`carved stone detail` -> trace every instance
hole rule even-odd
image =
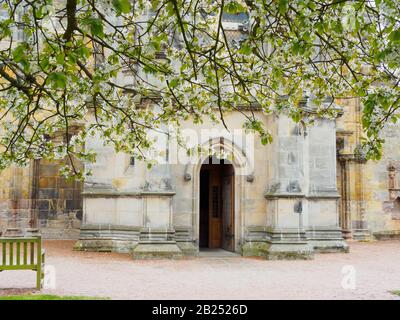
[[[391,163],[390,163],[387,168],[388,172],[388,181],[389,199],[391,200],[395,200],[400,197],[400,188],[397,187],[396,172],[396,167]]]

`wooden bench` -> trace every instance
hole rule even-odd
[[[0,256],[0,272],[7,270],[32,270],[37,272],[36,282],[36,286],[39,291],[42,288],[44,276],[45,253],[42,247],[41,235],[34,237],[30,237],[10,238],[0,237],[0,243],[1,247]]]

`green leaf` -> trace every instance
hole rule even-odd
[[[262,138],[261,136],[261,141],[262,145],[266,145],[271,142],[271,141],[269,136],[263,136]]]
[[[89,26],[91,34],[94,36],[97,36],[101,38],[104,36],[104,31],[103,27],[102,20],[97,18],[85,18],[83,21],[84,24],[88,26]]]
[[[169,81],[169,87],[172,88],[176,88],[178,86],[179,82],[179,80],[175,78]]]
[[[61,53],[56,56],[56,60],[58,64],[63,64],[64,62],[65,57],[64,53]]]
[[[122,13],[126,14],[130,12],[131,10],[131,5],[129,1],[130,0],[113,0],[112,2],[113,6],[117,13],[117,15],[120,15]]]
[[[238,51],[241,54],[246,55],[250,55],[252,51],[252,50],[249,44],[247,43],[243,43]]]
[[[282,15],[285,15],[286,11],[287,13],[288,7],[288,0],[280,0],[278,6],[279,13]]]
[[[392,31],[389,35],[389,40],[392,42],[400,42],[400,29],[399,29]]]
[[[13,57],[16,62],[20,62],[22,60],[26,58],[25,52],[27,48],[27,44],[25,43],[20,43],[13,51]]]
[[[23,67],[25,71],[28,71],[30,67],[30,63],[29,61],[26,53],[29,47],[27,43],[20,43],[12,52],[13,58],[15,62],[20,63]]]
[[[224,12],[230,14],[237,14],[245,12],[245,8],[237,1],[231,1],[225,5],[224,8]]]
[[[48,80],[51,84],[53,88],[57,89],[58,88],[65,88],[67,79],[65,74],[62,72],[53,72],[55,73],[51,73],[48,77]]]

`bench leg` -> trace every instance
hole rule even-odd
[[[43,273],[42,266],[38,266],[37,271],[37,275],[36,288],[39,290],[43,289],[42,288],[42,280],[43,276],[42,271]]]

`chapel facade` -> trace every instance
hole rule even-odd
[[[247,256],[264,256],[269,259],[311,258],[315,252],[347,251],[346,239],[362,240],[391,238],[399,235],[400,227],[398,174],[400,158],[397,140],[400,129],[394,125],[387,125],[382,161],[366,161],[359,147],[361,142],[360,105],[356,98],[336,102],[344,110],[337,119],[320,119],[305,129],[283,115],[265,115],[255,106],[253,111],[273,133],[273,142],[264,146],[258,138],[242,133],[242,115],[233,112],[225,117],[229,132],[222,126],[206,122],[199,126],[187,121],[182,127],[190,137],[195,137],[192,143],[202,145],[207,152],[184,157],[174,140],[159,139],[159,148],[164,148],[169,159],[150,168],[127,154],[116,153],[109,147],[105,147],[99,137],[93,137],[86,143],[98,153],[97,162],[89,166],[93,174],[83,182],[66,180],[58,172],[61,164],[38,159],[25,168],[8,168],[1,173],[0,227],[4,235],[19,231],[34,232],[37,228],[45,238],[76,239],[76,250],[130,252],[135,258],[176,257],[198,254],[202,248],[219,248]]]
[[[229,130],[206,119],[201,125],[186,120],[181,126],[190,147],[200,146],[202,151],[187,156],[175,140],[161,134],[157,140],[157,148],[162,155],[157,164],[148,169],[147,164],[127,154],[117,153],[110,146],[104,146],[101,137],[89,137],[85,145],[98,153],[94,164],[78,164],[93,173],[84,182],[67,180],[58,172],[64,161],[33,160],[26,168],[12,167],[0,172],[0,233],[6,236],[40,232],[47,239],[75,239],[75,250],[128,252],[136,259],[161,257],[172,258],[197,255],[202,249],[222,249],[246,256],[260,256],[270,259],[312,258],[315,252],[346,252],[348,248],[347,240],[391,239],[400,235],[400,151],[398,139],[400,128],[397,124],[388,124],[383,134],[386,140],[381,161],[366,161],[362,148],[361,104],[358,98],[335,100],[340,115],[335,119],[318,119],[311,125],[304,127],[283,114],[264,114],[257,104],[225,114],[225,121]],[[250,111],[272,133],[273,141],[264,146],[258,138],[243,130],[243,114]],[[229,22],[231,37],[240,37],[243,30],[235,19]],[[302,103],[304,113],[314,117],[313,109],[306,98]],[[121,84],[133,81],[129,75],[121,75]],[[141,104],[149,109],[154,106],[143,98]]]

